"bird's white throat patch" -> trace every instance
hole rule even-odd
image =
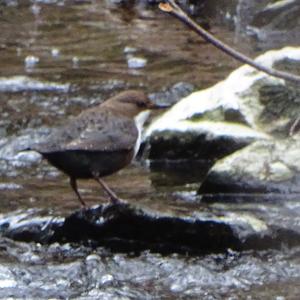
[[[136,143],[134,149],[134,156],[136,155],[139,149],[141,141],[141,137],[143,128],[143,126],[145,122],[149,116],[150,115],[150,111],[148,110],[149,111],[144,111],[140,113],[134,118],[136,126],[137,126],[138,132],[138,137],[136,141]]]

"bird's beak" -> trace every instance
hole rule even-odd
[[[151,103],[149,108],[152,110],[165,109],[170,107],[172,105],[166,104],[160,103],[162,104],[156,103]]]

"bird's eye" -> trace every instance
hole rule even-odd
[[[137,106],[143,108],[141,107],[146,107],[146,103],[142,101],[138,101],[140,102],[137,102]]]

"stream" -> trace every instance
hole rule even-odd
[[[0,0],[0,93],[0,299],[238,299],[272,299],[277,300],[300,299],[300,238],[289,231],[278,233],[277,239],[264,240],[264,246],[256,244],[258,239],[248,240],[243,246],[230,239],[219,242],[218,229],[228,233],[227,228],[212,227],[215,234],[200,242],[209,245],[205,252],[188,249],[189,241],[182,247],[172,248],[175,237],[171,236],[169,245],[147,244],[140,238],[138,248],[132,241],[108,240],[104,243],[96,243],[89,236],[82,242],[66,237],[49,240],[32,238],[45,227],[51,233],[62,226],[64,218],[80,212],[80,205],[69,186],[68,178],[36,155],[11,155],[24,141],[33,143],[49,133],[51,128],[61,125],[67,118],[99,103],[121,91],[128,89],[143,89],[146,93],[162,102],[174,102],[193,91],[206,88],[222,80],[240,64],[206,43],[176,20],[158,10],[156,1],[36,0]],[[213,162],[208,161],[162,162],[149,162],[141,152],[139,158],[128,167],[106,179],[107,184],[122,198],[145,213],[151,222],[159,213],[164,229],[157,229],[157,235],[162,234],[168,242],[168,224],[162,222],[168,218],[178,218],[184,223],[177,229],[189,234],[191,228],[186,224],[194,224],[193,217],[210,222],[213,216],[222,216],[228,207],[231,213],[242,214],[251,211],[255,202],[261,215],[268,210],[270,220],[280,206],[287,210],[281,199],[262,204],[259,199],[242,203],[234,197],[229,201],[219,198],[209,201],[202,201],[196,190]],[[248,55],[255,57],[274,45],[256,43],[254,39],[240,34],[240,29],[235,21],[236,1],[206,1],[196,4],[192,1],[182,1],[205,27],[216,36]],[[90,208],[105,207],[108,200],[96,182],[80,180],[78,184],[82,195]],[[288,199],[287,206],[299,216],[299,198]],[[30,232],[18,230],[28,225],[32,226]],[[7,232],[10,227],[17,229],[17,233]],[[145,223],[141,236],[148,230]],[[288,214],[281,217],[288,220]]]

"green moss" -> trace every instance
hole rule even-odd
[[[224,121],[225,118],[223,110],[220,108],[218,108],[214,110],[206,111],[203,113],[199,113],[195,114],[191,117],[186,120],[188,121],[196,122],[203,121]]]

